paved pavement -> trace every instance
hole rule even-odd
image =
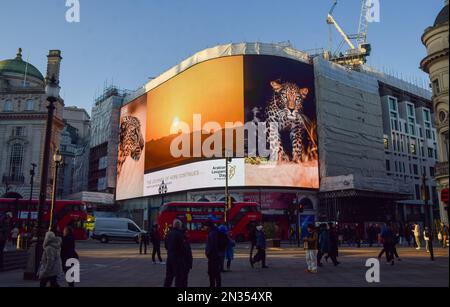
[[[377,256],[380,248],[342,248],[340,252],[340,266],[335,267],[331,264],[327,264],[319,270],[319,274],[312,275],[305,272],[305,254],[303,250],[294,247],[272,248],[268,250],[268,258],[267,262],[270,268],[264,270],[258,267],[251,269],[248,258],[249,248],[246,244],[237,246],[231,272],[222,274],[223,286],[228,287],[365,287],[449,287],[449,266],[448,249],[437,248],[435,252],[437,258],[435,262],[430,261],[429,256],[424,250],[418,251],[412,248],[400,248],[399,251],[402,261],[393,266],[387,264],[383,261],[381,265],[381,284],[367,284],[365,277],[368,268],[365,267],[366,260]],[[165,265],[152,265],[151,255],[138,255],[136,244],[110,244],[104,245],[93,241],[77,243],[81,264],[81,282],[78,286],[91,287],[161,287],[165,274]],[[194,267],[189,278],[189,285],[193,287],[208,287],[207,268],[202,245],[193,245]],[[37,287],[37,282],[22,281],[23,271],[15,271],[0,273],[0,287]]]

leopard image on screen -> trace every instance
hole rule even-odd
[[[118,162],[117,175],[120,176],[122,169],[122,167],[128,157],[131,157],[134,161],[138,162],[143,152],[144,146],[144,140],[141,129],[141,124],[138,118],[131,116],[125,116],[121,121],[120,127],[119,144]]]
[[[286,82],[286,84],[278,80],[270,83],[273,90],[273,95],[266,110],[267,125],[271,156],[273,161],[282,162],[288,162],[301,163],[305,160],[306,152],[304,148],[304,136],[308,129],[308,120],[303,113],[303,103],[310,91],[308,88],[302,88],[293,83]],[[282,134],[287,134],[291,143],[292,149],[292,153],[291,158],[287,153],[282,141]]]

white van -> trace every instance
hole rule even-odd
[[[125,218],[96,218],[92,238],[96,240],[99,240],[103,243],[107,243],[110,241],[133,241],[138,243],[140,234],[145,233],[135,222],[129,219]]]

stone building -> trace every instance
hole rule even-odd
[[[16,198],[29,198],[31,190],[31,180],[30,171],[32,164],[36,164],[34,183],[33,197],[37,198],[39,193],[40,177],[47,116],[47,103],[45,89],[46,79],[54,76],[59,83],[60,63],[62,59],[60,50],[50,50],[48,56],[47,77],[45,78],[37,68],[22,59],[22,50],[19,49],[15,58],[0,61],[0,175],[2,179],[0,187],[0,196]],[[64,102],[61,98],[55,103],[56,107],[53,123],[54,124],[51,144],[51,155],[59,147],[60,135],[64,126],[63,119],[63,110]],[[53,172],[49,170],[49,193]]]
[[[437,130],[437,140],[440,149],[439,154],[439,162],[436,167],[435,177],[438,187],[438,193],[441,195],[440,200],[440,205],[441,219],[448,224],[448,199],[449,177],[449,166],[448,162],[449,152],[449,1],[447,0],[444,7],[439,13],[433,25],[427,28],[422,36],[422,41],[427,49],[427,56],[421,61],[421,68],[430,75],[433,93],[434,119]]]

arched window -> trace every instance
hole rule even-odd
[[[25,110],[28,111],[33,111],[34,109],[34,100],[30,99],[26,101],[26,105]]]
[[[14,144],[11,148],[10,158],[9,175],[12,181],[19,181],[23,179],[22,168],[23,164],[23,160],[24,148],[22,144]]]
[[[4,112],[12,112],[13,110],[13,105],[11,100],[6,100],[4,104]]]

